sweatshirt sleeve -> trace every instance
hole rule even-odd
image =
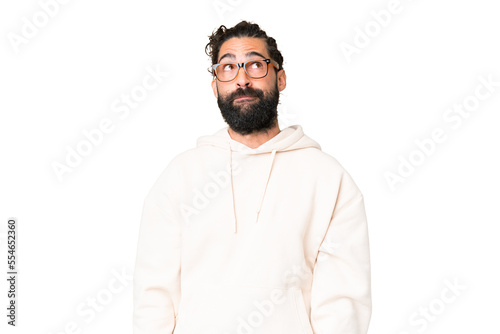
[[[181,294],[180,287],[180,263],[181,239],[180,222],[175,213],[175,208],[170,194],[175,193],[172,186],[170,169],[166,171],[157,181],[144,200],[138,240],[133,282],[133,334],[172,334],[175,327],[175,316],[177,312]]]
[[[316,263],[314,268],[311,295],[311,323],[315,334],[366,334],[368,329],[371,316],[371,288],[369,244],[367,224],[363,196],[348,174],[344,173],[335,205],[326,234],[320,246]]]

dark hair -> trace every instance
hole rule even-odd
[[[241,22],[229,29],[222,25],[209,36],[209,43],[206,45],[205,50],[206,54],[210,57],[213,65],[218,62],[219,52],[221,47],[224,42],[231,38],[236,37],[240,38],[245,37],[261,38],[264,39],[267,45],[267,50],[271,58],[277,62],[279,66],[280,71],[283,67],[283,57],[280,51],[278,50],[276,41],[274,38],[267,36],[266,32],[261,29],[258,24],[245,21],[241,21]],[[212,74],[212,69],[211,67],[207,70]],[[274,70],[278,72],[278,69]]]

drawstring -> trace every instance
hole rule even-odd
[[[234,220],[234,233],[237,233],[237,221],[235,209],[234,191],[233,184],[232,163],[232,151],[231,147],[230,142],[228,142],[229,146],[229,150],[230,154],[229,158],[230,162],[230,178],[232,197],[233,210]]]
[[[265,187],[263,193],[261,197],[261,201],[258,210],[256,211],[257,215],[256,220],[255,222],[257,223],[258,221],[260,212],[267,188],[267,186],[269,182],[271,172],[274,161],[275,153],[276,153],[276,149],[273,149],[272,153],[271,154],[271,160],[268,174]]]
[[[255,223],[257,223],[259,218],[259,216],[268,185],[270,178],[271,172],[273,165],[275,156],[277,149],[273,149],[271,155],[271,159],[268,173],[265,186],[263,191],[258,209],[256,212],[256,219]],[[237,233],[237,222],[235,206],[234,191],[233,181],[232,160],[232,151],[230,143],[228,141],[229,147],[230,172],[231,177],[230,178],[232,198],[233,211],[234,219],[234,233]]]

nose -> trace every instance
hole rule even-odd
[[[250,86],[251,83],[249,78],[244,68],[243,67],[239,67],[241,68],[238,68],[238,71],[235,79],[234,79],[238,87],[246,87]]]

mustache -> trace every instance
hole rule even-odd
[[[243,89],[239,88],[229,96],[229,100],[233,100],[240,97],[257,97],[262,98],[263,96],[263,91],[261,90],[250,88]]]

